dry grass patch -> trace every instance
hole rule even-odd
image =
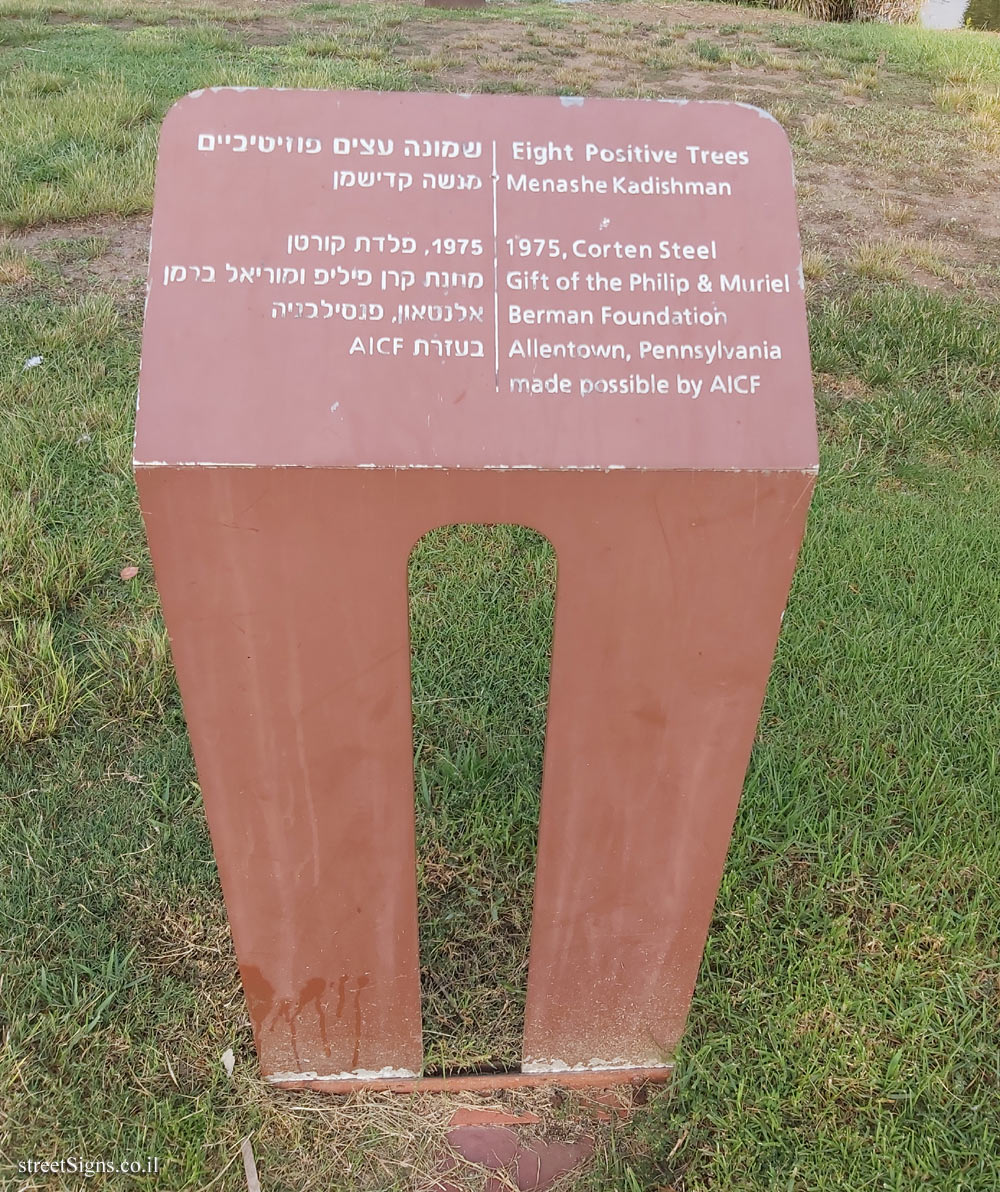
[[[976,151],[992,157],[1000,153],[1000,116],[990,110],[973,112],[969,118],[970,128],[968,139],[970,146]]]
[[[794,111],[793,107],[790,103],[783,101],[769,102],[766,108],[769,112],[786,130],[792,123]]]
[[[597,77],[592,68],[571,65],[555,71],[552,77],[552,81],[558,89],[576,94],[584,94],[596,84]]]
[[[617,98],[642,99],[652,99],[657,98],[658,92],[656,88],[645,83],[642,79],[636,78],[616,85],[611,92],[612,97]]]
[[[856,375],[849,373],[838,374],[830,373],[818,373],[815,378],[816,388],[833,397],[839,402],[872,400],[874,394],[872,388]]]
[[[990,88],[972,84],[948,84],[935,88],[932,94],[932,102],[943,111],[958,114],[966,114],[983,113],[1000,122],[1000,89]]]
[[[144,925],[144,948],[149,962],[155,970],[171,973],[198,986],[199,1002],[204,1000],[215,1005],[220,1016],[223,1008],[237,1005],[245,1019],[246,1011],[225,907],[218,898],[190,895],[159,900],[152,904],[138,891],[130,895],[137,921]]]
[[[418,73],[433,75],[440,71],[454,68],[460,65],[459,59],[447,58],[440,55],[434,56],[429,55],[411,58],[407,60],[411,69]]]
[[[613,1127],[593,1120],[599,1105],[590,1099],[542,1090],[521,1090],[482,1096],[470,1094],[401,1095],[375,1092],[334,1098],[317,1094],[273,1093],[262,1096],[256,1082],[236,1076],[238,1094],[252,1100],[260,1123],[257,1132],[271,1153],[294,1157],[323,1152],[326,1169],[342,1173],[337,1189],[407,1188],[422,1191],[439,1185],[444,1157],[458,1158],[458,1165],[447,1174],[452,1186],[472,1192],[483,1187],[485,1170],[456,1156],[447,1143],[447,1133],[456,1111],[485,1109],[538,1118],[532,1126],[518,1128],[518,1135],[548,1141],[574,1140],[584,1134],[594,1139],[598,1160],[606,1158],[613,1145]],[[290,1180],[289,1187],[330,1189],[330,1182],[314,1184],[298,1180],[292,1163],[281,1164]],[[559,1187],[579,1187],[585,1172],[578,1169]],[[498,1172],[499,1187],[517,1188]],[[276,1174],[273,1160],[268,1171]]]
[[[482,55],[476,58],[476,66],[481,70],[491,73],[515,76],[519,78],[525,78],[530,72],[530,66],[523,62],[517,60],[516,56],[496,53]]]
[[[841,22],[846,21],[904,23],[911,22],[915,19],[919,6],[919,0],[768,0],[772,8],[787,9],[817,20]]]
[[[975,151],[992,156],[1000,152],[1000,88],[972,83],[948,83],[933,90],[931,100],[940,111],[965,118],[969,144]]]
[[[930,239],[892,237],[885,240],[866,240],[856,245],[848,258],[848,266],[857,276],[878,281],[896,281],[913,280],[913,268],[956,286],[964,285],[962,276],[948,259],[949,249],[943,242]]]
[[[915,265],[936,277],[950,282],[958,287],[963,284],[963,278],[949,259],[950,255],[950,248],[945,242],[931,238],[924,239],[908,239],[901,242],[904,253]]]
[[[803,273],[807,281],[821,281],[827,278],[831,271],[832,263],[830,256],[821,250],[815,249],[805,249],[802,254],[802,261]]]
[[[832,79],[843,79],[847,77],[847,71],[845,65],[841,59],[833,57],[824,57],[817,60],[816,67],[826,77]]]
[[[907,225],[913,220],[915,212],[913,205],[893,199],[889,194],[885,192],[882,196],[880,205],[886,222],[895,227],[901,227]]]
[[[836,132],[838,125],[836,118],[829,112],[818,112],[810,115],[805,118],[802,125],[804,131],[812,140],[821,140],[830,136]]]
[[[848,267],[859,277],[881,281],[903,281],[906,277],[905,256],[898,241],[891,240],[885,241],[869,240],[856,245],[848,259]]]
[[[783,55],[775,53],[769,53],[765,59],[764,64],[769,70],[782,73],[793,69],[793,60]]]
[[[32,274],[27,254],[12,248],[0,247],[0,286],[9,287],[21,286],[31,279]]]

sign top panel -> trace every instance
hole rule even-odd
[[[817,449],[792,171],[787,137],[775,120],[754,107],[719,103],[399,93],[222,89],[191,94],[171,108],[160,141],[135,447],[136,465],[383,466],[812,470]]]

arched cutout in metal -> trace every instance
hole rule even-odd
[[[556,559],[547,538],[521,524],[439,526],[422,537],[409,555],[409,588],[419,924],[425,1076],[517,1069],[520,1063],[555,595]]]

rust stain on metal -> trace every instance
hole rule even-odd
[[[745,105],[544,98],[213,89],[181,101],[168,116],[161,140],[135,448],[136,479],[262,1068],[271,1083],[329,1089],[496,1087],[550,1081],[588,1086],[665,1077],[690,1001],[813,487],[817,453],[790,155],[781,127]],[[454,522],[521,523],[547,535],[559,566],[522,1072],[422,1081],[406,566],[411,547],[429,528]]]

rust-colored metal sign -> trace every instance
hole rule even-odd
[[[522,1071],[508,1080],[608,1081],[666,1072],[688,1008],[814,481],[817,453],[791,163],[785,134],[765,112],[736,104],[220,89],[187,96],[169,114],[161,137],[135,450],[137,482],[263,1070],[271,1082],[332,1088],[421,1084],[406,567],[409,549],[426,530],[454,521],[520,522],[547,534],[558,555],[559,575]]]

